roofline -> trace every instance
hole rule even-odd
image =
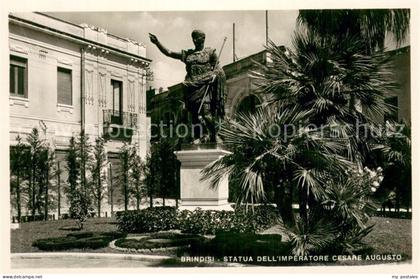
[[[67,32],[61,31],[54,28],[50,27],[31,21],[9,14],[9,21],[12,20],[24,23],[24,24],[29,25],[36,26],[34,27],[45,29],[58,34],[61,35],[67,36],[73,39],[84,42],[87,44],[95,45],[105,49],[108,49],[114,52],[123,54],[127,56],[133,57],[148,62],[152,62],[152,60],[148,58],[138,55],[107,45],[94,41],[78,36],[71,34]],[[70,23],[71,24],[83,29],[81,26]],[[58,19],[58,20],[63,22],[68,23],[68,22]],[[121,39],[127,41],[126,39],[123,39],[117,36],[114,36]],[[55,19],[57,19],[48,15],[46,16]],[[36,12],[39,14],[44,15],[44,14]]]
[[[81,25],[68,21],[52,16],[44,13],[42,12],[38,12],[36,11],[32,13],[41,15],[58,21],[83,29],[83,28]],[[111,36],[124,41],[129,41],[129,37],[128,39],[114,34],[107,31],[107,35]],[[137,42],[140,44],[144,46],[144,44],[140,42]],[[82,22],[81,24],[83,24]]]
[[[268,51],[265,49],[257,52],[244,57],[232,62],[227,64],[221,67],[227,67],[235,64],[240,62],[240,61],[248,59],[254,56],[256,56],[264,53]]]
[[[33,13],[41,15],[58,21],[68,24],[72,25],[79,28],[84,29],[81,26],[72,22],[68,21],[58,18],[55,17],[44,13],[42,12],[34,11]]]

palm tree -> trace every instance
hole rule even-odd
[[[408,124],[403,122],[401,123],[387,122],[384,129],[379,143],[373,147],[374,149],[379,150],[381,155],[380,158],[383,163],[384,161],[384,170],[385,176],[383,186],[389,188],[384,190],[386,190],[395,192],[395,206],[398,212],[399,211],[402,200],[409,209],[411,198],[411,130]]]
[[[319,220],[310,220],[310,216],[328,197],[326,181],[333,181],[337,177],[348,177],[347,171],[363,163],[370,154],[373,137],[370,132],[378,130],[374,125],[381,123],[379,115],[390,110],[384,100],[385,93],[394,88],[389,67],[389,57],[382,52],[366,54],[363,43],[352,37],[338,39],[334,37],[323,38],[307,30],[298,30],[295,35],[293,50],[275,46],[272,42],[266,47],[271,61],[266,64],[259,64],[254,76],[260,93],[268,96],[266,104],[253,115],[240,115],[234,120],[228,120],[221,128],[220,135],[233,153],[218,160],[204,169],[204,179],[211,179],[214,187],[225,173],[240,181],[242,195],[239,201],[246,202],[255,202],[263,200],[267,191],[273,189],[276,193],[278,207],[283,220],[289,227],[295,223],[291,209],[291,203],[296,192],[299,200],[300,220],[302,231],[311,231],[310,225]],[[364,235],[356,230],[354,235]],[[362,125],[365,131],[356,125]]]
[[[296,110],[306,112],[310,123],[317,125],[327,125],[334,126],[339,137],[350,138],[347,155],[351,160],[368,155],[370,149],[366,142],[374,127],[381,124],[381,115],[392,110],[385,102],[385,97],[395,86],[390,68],[390,56],[381,52],[376,52],[369,55],[364,54],[364,44],[353,37],[342,38],[338,39],[336,37],[322,38],[311,31],[300,29],[295,34],[293,42],[294,50],[278,47],[272,42],[266,47],[272,62],[264,64],[259,64],[259,70],[253,74],[260,92],[268,96],[266,105],[275,105],[281,108],[287,108],[296,107]],[[357,126],[364,128],[356,130]]]
[[[225,156],[203,169],[203,179],[210,179],[212,187],[217,187],[218,182],[227,174],[240,181],[241,191],[237,202],[253,203],[262,202],[266,197],[266,192],[271,189],[276,192],[277,204],[284,223],[291,227],[295,222],[292,210],[293,191],[298,191],[302,218],[307,222],[307,206],[310,199],[321,200],[323,195],[321,179],[326,172],[332,172],[341,173],[352,164],[338,154],[346,147],[345,142],[329,137],[330,129],[326,126],[315,129],[302,125],[308,118],[308,113],[294,109],[285,109],[277,112],[273,107],[268,106],[258,109],[254,115],[239,115],[235,120],[229,119],[221,126],[220,135],[224,140],[224,144],[234,152]]]
[[[410,10],[406,9],[375,9],[373,10],[303,10],[299,12],[298,22],[305,26],[314,33],[322,40],[327,40],[332,37],[338,40],[344,40],[349,37],[352,37],[359,41],[364,47],[364,53],[369,54],[375,54],[376,50],[383,52],[386,34],[392,34],[398,47],[408,37],[410,21]],[[379,144],[374,147],[382,152],[382,159],[381,164],[385,162],[385,177],[384,184],[392,184],[391,190],[396,185],[402,185],[394,189],[395,193],[398,197],[396,200],[396,207],[399,208],[400,194],[407,194],[406,200],[410,200],[411,189],[408,188],[411,184],[410,138],[407,124],[403,132],[398,137],[394,137],[395,131],[381,139]],[[395,130],[389,122],[387,125],[389,131]],[[353,96],[351,101],[357,100],[358,96]],[[388,91],[379,86],[378,90]],[[384,77],[383,72],[378,73]],[[402,193],[400,187],[404,188]],[[364,150],[369,150],[366,146]],[[373,72],[368,75],[372,76]],[[384,114],[388,113],[384,110]],[[370,161],[374,161],[373,157]]]
[[[409,31],[410,13],[410,9],[380,9],[358,10],[340,9],[342,10],[303,10],[299,11],[298,20],[299,23],[306,26],[321,36],[325,37],[333,36],[339,38],[348,37],[346,36],[354,37],[362,41],[365,46],[366,53],[371,53],[378,49],[383,50],[384,46],[385,37],[388,32],[393,35],[398,45],[402,43],[406,38]]]

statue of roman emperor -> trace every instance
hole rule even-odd
[[[186,65],[186,74],[184,84],[184,100],[186,108],[191,114],[192,124],[197,128],[197,124],[203,124],[204,129],[195,129],[194,134],[195,143],[200,142],[209,142],[213,143],[217,142],[217,132],[220,121],[224,118],[224,101],[225,95],[224,91],[225,75],[222,69],[219,65],[218,57],[214,48],[204,47],[205,37],[205,33],[199,30],[194,30],[191,35],[194,44],[194,48],[177,52],[172,51],[163,46],[155,35],[149,33],[149,37],[152,43],[156,45],[163,54],[169,57],[180,60]],[[200,136],[200,131],[205,131]]]

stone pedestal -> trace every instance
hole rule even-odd
[[[199,208],[206,210],[232,210],[232,208],[228,202],[228,178],[227,176],[219,183],[217,188],[212,189],[210,186],[210,180],[200,181],[202,176],[201,172],[204,167],[231,152],[219,148],[209,149],[201,149],[198,148],[194,150],[183,150],[174,152],[181,163],[180,179],[181,189],[180,194],[181,202],[180,209],[194,210],[194,209]]]

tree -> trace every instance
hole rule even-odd
[[[130,187],[130,173],[131,169],[132,153],[132,148],[126,143],[124,143],[124,144],[120,149],[119,157],[121,166],[120,174],[119,175],[119,179],[122,184],[122,191],[124,202],[124,210],[127,211],[131,194]]]
[[[322,38],[311,31],[299,30],[295,35],[293,42],[294,48],[293,50],[275,46],[272,42],[266,47],[273,62],[263,65],[259,65],[259,70],[254,73],[259,90],[268,97],[268,103],[283,108],[295,107],[300,111],[308,112],[309,122],[317,126],[326,125],[334,126],[338,137],[349,138],[348,154],[345,154],[352,160],[359,160],[366,161],[369,157],[372,136],[382,122],[379,116],[391,111],[391,107],[385,103],[385,96],[395,88],[390,69],[390,56],[381,52],[376,52],[369,55],[364,53],[364,44],[350,37],[338,39],[334,37]]]
[[[79,161],[80,173],[80,186],[84,196],[85,194],[85,200],[90,200],[87,198],[90,193],[88,177],[89,164],[92,159],[91,153],[92,149],[92,147],[90,143],[89,142],[89,138],[85,133],[83,130],[80,134],[76,143],[77,149],[77,157]]]
[[[54,151],[47,144],[41,152],[40,160],[40,164],[38,166],[41,174],[42,182],[39,187],[43,197],[44,220],[48,220],[48,216],[50,205],[50,201],[52,200],[52,196],[50,196],[50,192],[51,188],[50,187],[52,175],[50,175],[54,172],[55,160],[55,155]]]
[[[323,37],[329,37],[333,36],[339,39],[347,37],[352,37],[364,43],[365,47],[365,53],[371,53],[378,49],[383,50],[384,46],[385,37],[388,32],[393,35],[397,44],[402,43],[407,36],[409,30],[410,16],[410,9],[381,9],[355,10],[341,9],[339,10],[299,10],[298,22],[304,25],[318,34]]]
[[[411,177],[411,130],[408,124],[403,122],[401,123],[387,122],[381,134],[380,142],[374,146],[374,149],[380,151],[378,157],[384,168],[384,180],[379,192],[388,196],[388,192],[395,192],[395,207],[398,212],[403,202],[409,209],[411,201],[412,184]]]
[[[70,206],[69,210],[71,217],[72,218],[77,220],[77,223],[80,230],[82,230],[84,226],[84,224],[86,220],[89,215],[89,213],[92,209],[90,205],[91,205],[91,201],[89,196],[84,195],[83,191],[75,191],[73,198],[74,203]]]
[[[159,186],[161,178],[160,174],[157,170],[157,166],[159,163],[159,158],[156,156],[152,156],[149,153],[146,157],[146,162],[144,166],[143,173],[144,171],[144,184],[147,195],[149,198],[149,206],[153,208],[153,198],[156,193],[156,190]]]
[[[392,34],[394,39],[398,46],[406,40],[410,26],[410,9],[372,9],[370,10],[303,10],[299,12],[298,21],[312,31],[323,40],[332,37],[338,40],[349,38],[353,38],[363,44],[365,54],[374,54],[377,50],[381,52],[384,50],[386,34]],[[407,195],[408,200],[411,193],[411,175],[405,175],[411,172],[406,169],[411,169],[411,165],[403,164],[401,160],[397,162],[392,159],[390,160],[389,154],[405,153],[402,149],[398,150],[401,145],[397,144],[395,138],[386,139],[387,136],[378,144],[383,147],[375,148],[385,153],[379,156],[383,161],[377,163],[386,165],[384,185],[381,190],[392,184],[390,191],[395,190],[397,196],[401,193],[399,185],[405,188],[403,193]],[[410,149],[409,144],[407,146],[407,137],[403,136],[400,143],[406,144],[405,150]],[[396,200],[396,207],[399,208],[400,196]],[[357,101],[357,96],[352,98],[353,102]],[[370,161],[376,161],[374,156]],[[411,155],[405,154],[407,159]],[[393,190],[394,185],[399,186]],[[383,144],[390,144],[388,147]],[[400,169],[394,167],[398,165]],[[400,174],[402,179],[398,179]],[[390,150],[394,149],[395,153]],[[394,148],[398,146],[396,151]]]
[[[271,59],[265,64],[257,64],[257,69],[253,75],[260,93],[265,95],[267,102],[253,115],[238,115],[236,120],[228,119],[221,129],[221,137],[232,152],[204,169],[204,179],[211,179],[213,187],[226,174],[240,181],[242,202],[253,203],[265,200],[267,191],[274,190],[277,204],[287,231],[292,236],[295,254],[304,254],[332,243],[344,252],[369,232],[365,225],[364,215],[369,207],[363,204],[371,198],[370,185],[358,185],[358,179],[347,179],[354,176],[349,170],[359,170],[370,161],[372,146],[377,140],[371,132],[379,130],[376,125],[381,123],[378,117],[390,109],[384,101],[385,94],[395,87],[389,72],[389,56],[381,52],[367,53],[364,43],[351,36],[321,36],[310,30],[299,29],[295,34],[293,49],[278,47],[272,42],[266,47]],[[328,213],[325,208],[332,197],[332,193],[339,193],[340,204],[346,204],[345,216],[358,216],[356,223],[352,218],[341,218],[337,208]],[[297,196],[299,203],[299,216],[295,221],[290,202]]]
[[[70,217],[78,220],[79,226],[82,230],[83,224],[89,213],[92,209],[91,204],[92,202],[91,197],[90,184],[88,180],[87,173],[89,170],[89,165],[92,159],[91,152],[91,146],[89,142],[89,138],[82,131],[76,140],[74,137],[70,138],[70,144],[66,159],[69,173],[68,177],[69,187],[68,195],[70,202],[70,207],[69,209]]]
[[[57,185],[57,207],[58,219],[60,218],[61,214],[61,197],[62,193],[61,186],[61,176],[62,172],[60,164],[60,161],[57,161],[57,165],[55,175],[56,175]]]
[[[155,158],[153,161],[155,164],[153,168],[154,172],[153,175],[159,177],[159,184],[155,185],[157,186],[156,191],[158,196],[162,197],[163,201],[163,205],[165,206],[165,198],[173,198],[177,199],[179,196],[179,186],[177,182],[177,178],[179,169],[179,163],[174,153],[176,149],[173,141],[169,139],[162,138],[157,142],[152,145],[151,152],[151,156]]]
[[[90,171],[92,175],[92,182],[93,186],[92,193],[96,203],[97,211],[97,216],[100,217],[101,215],[101,204],[103,199],[105,195],[103,185],[103,181],[105,180],[104,169],[106,166],[107,161],[106,154],[104,146],[104,140],[100,137],[96,139],[94,148],[93,153],[93,159],[90,165]]]
[[[26,179],[27,173],[27,166],[29,162],[28,151],[28,146],[22,142],[22,138],[18,135],[16,138],[17,145],[11,147],[10,152],[10,169],[11,177],[10,181],[11,189],[11,193],[15,193],[15,203],[17,214],[17,221],[20,222],[22,214],[22,201],[23,185]]]
[[[78,182],[80,175],[80,161],[79,163],[77,152],[78,154],[77,148],[76,141],[74,137],[71,137],[69,141],[69,146],[68,151],[66,157],[66,161],[67,165],[66,167],[68,172],[68,176],[67,180],[69,187],[67,190],[67,197],[69,201],[70,205],[70,207],[74,207],[75,205],[75,200],[76,190],[78,187]]]
[[[136,209],[139,210],[141,202],[141,198],[143,194],[143,172],[144,168],[143,163],[140,157],[137,153],[137,148],[135,145],[132,150],[131,170],[131,182],[133,186],[132,189],[132,193],[134,196],[136,200]]]
[[[43,148],[43,141],[39,137],[39,133],[37,128],[33,128],[31,133],[28,135],[27,140],[30,149],[29,152],[29,185],[28,190],[29,202],[28,207],[31,211],[31,215],[34,221],[36,213],[36,210],[39,209],[40,201],[40,184],[42,183],[41,178],[40,171],[38,167],[41,162],[41,155]]]
[[[263,202],[266,197],[266,192],[272,189],[276,192],[278,208],[284,222],[292,227],[295,223],[292,211],[293,188],[299,191],[301,214],[302,218],[307,219],[306,205],[308,204],[308,193],[317,198],[321,197],[323,190],[320,178],[327,172],[342,173],[352,164],[338,154],[346,147],[345,143],[334,138],[327,138],[328,127],[321,127],[317,129],[308,129],[307,125],[302,125],[308,118],[308,112],[287,109],[277,112],[270,105],[257,110],[256,114],[248,115],[238,115],[236,120],[227,120],[220,130],[220,135],[223,139],[225,144],[232,152],[211,164],[203,170],[204,174],[203,179],[210,179],[212,187],[217,187],[218,182],[227,174],[239,180],[242,189],[238,202],[251,203]],[[298,127],[292,131],[290,127]]]

